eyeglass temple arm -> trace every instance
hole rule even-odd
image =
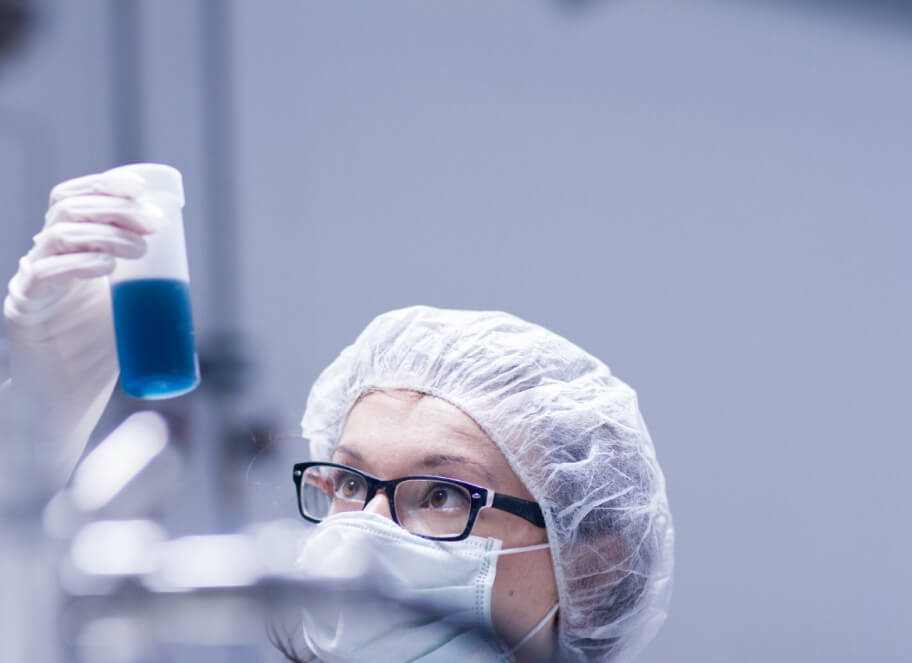
[[[545,521],[541,510],[538,504],[527,500],[506,495],[495,494],[491,503],[492,507],[514,514],[525,519],[538,527],[545,528]]]

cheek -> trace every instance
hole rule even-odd
[[[511,647],[536,624],[557,601],[557,593],[550,553],[546,550],[501,556],[498,560],[492,596],[492,616],[497,634]]]

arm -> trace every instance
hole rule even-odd
[[[146,250],[143,236],[155,230],[160,211],[136,199],[143,190],[143,180],[134,174],[124,173],[101,173],[66,181],[53,189],[43,229],[34,239],[34,247],[20,261],[18,270],[10,282],[3,309],[10,345],[11,380],[0,390],[0,413],[13,420],[0,441],[6,447],[1,454],[22,461],[0,468],[0,474],[8,483],[22,480],[23,467],[39,474],[59,488],[72,471],[109,399],[118,375],[109,290],[106,276],[114,269],[115,259],[139,258]]]

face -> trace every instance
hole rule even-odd
[[[333,456],[332,461],[355,467],[383,479],[392,479],[408,475],[429,474],[464,480],[500,493],[531,500],[535,500],[510,467],[505,457],[473,420],[460,410],[443,400],[406,391],[390,390],[369,393],[352,408]],[[557,603],[557,593],[550,553],[547,549],[498,557],[492,596],[492,615],[499,636],[512,647]],[[503,540],[503,550],[547,542],[546,531],[508,512],[487,508],[480,511],[471,534]],[[516,654],[521,660],[527,652],[541,653],[553,640],[553,624],[543,630]],[[364,510],[390,517],[388,499],[378,492]]]

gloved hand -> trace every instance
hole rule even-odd
[[[109,286],[106,277],[115,267],[115,258],[138,258],[146,251],[143,236],[157,229],[163,219],[161,209],[140,199],[145,183],[135,172],[109,171],[65,181],[53,188],[43,230],[34,237],[34,247],[20,260],[19,269],[10,282],[4,310],[10,345],[11,388],[19,400],[35,408],[28,415],[34,423],[28,437],[41,448],[35,451],[46,455],[55,475],[64,479],[69,475],[103,411],[118,376]]]

